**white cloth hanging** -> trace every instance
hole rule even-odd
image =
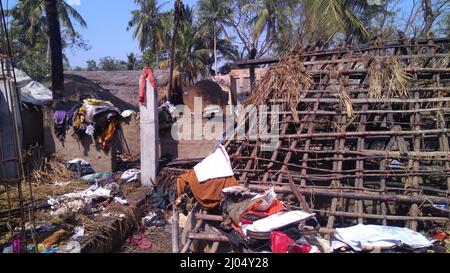
[[[199,182],[204,182],[211,179],[219,178],[230,177],[234,175],[232,168],[231,169],[230,159],[228,155],[224,146],[220,145],[214,152],[199,163],[193,168],[196,174],[197,178]]]

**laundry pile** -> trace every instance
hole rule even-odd
[[[12,242],[6,243],[0,245],[0,253],[36,253],[36,252],[45,254],[54,253],[81,253],[81,247],[80,240],[87,235],[83,226],[71,225],[64,223],[49,223],[41,226],[37,226],[34,232],[34,236],[36,244],[32,243],[32,231],[31,227],[28,227],[25,232],[25,238],[22,235],[16,235]],[[23,243],[25,240],[30,243],[26,245]]]
[[[178,207],[189,198],[193,198],[200,208],[194,209],[188,217],[190,225],[195,226],[191,222],[202,209],[204,213],[215,215],[215,217],[222,216],[222,221],[216,225],[207,223],[214,226],[202,233],[215,237],[225,236],[227,240],[234,246],[249,252],[286,253],[320,253],[343,252],[424,252],[428,250],[439,252],[446,252],[448,244],[448,234],[438,229],[433,237],[440,239],[430,239],[431,235],[426,236],[407,228],[391,226],[365,225],[361,224],[325,232],[321,229],[315,213],[311,212],[307,205],[301,204],[304,210],[292,210],[275,192],[274,188],[270,188],[264,192],[256,192],[239,184],[235,178],[226,149],[220,144],[211,154],[185,173],[177,177],[177,203]],[[199,249],[194,246],[191,251]]]
[[[80,140],[84,137],[94,137],[104,150],[109,149],[109,144],[116,130],[120,127],[121,113],[118,108],[114,106],[111,102],[88,98],[75,105],[68,111],[59,110],[54,112],[54,122],[56,135],[60,141],[64,141],[68,129],[72,126],[73,128],[73,132],[72,136],[78,140]]]
[[[223,189],[224,200],[222,205],[223,221],[219,229],[229,240],[234,245],[256,252],[291,253],[311,253],[328,252],[329,250],[325,245],[321,245],[323,240],[317,232],[319,227],[314,214],[305,212],[298,210],[288,210],[284,204],[277,197],[273,189],[270,189],[261,194],[255,193],[248,190],[242,186],[235,186]]]
[[[110,204],[114,202],[127,205],[128,203],[124,198],[122,191],[121,193],[120,186],[116,183],[110,183],[102,186],[98,185],[94,185],[87,189],[82,191],[74,192],[65,194],[57,198],[49,198],[47,202],[51,207],[51,211],[50,213],[52,216],[63,217],[73,213],[83,212],[85,214],[94,214],[104,210]]]

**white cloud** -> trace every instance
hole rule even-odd
[[[76,5],[78,6],[81,5],[81,0],[66,0],[66,1],[68,4],[73,6]]]

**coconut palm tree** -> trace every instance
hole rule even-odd
[[[157,0],[135,0],[135,4],[139,4],[140,8],[132,11],[132,17],[128,24],[127,31],[134,27],[133,35],[133,39],[138,39],[140,48],[144,52],[150,47],[155,54],[157,66],[159,63],[159,54],[166,46],[170,34],[171,24],[171,14],[168,12],[162,12],[162,9],[167,2],[159,4]]]
[[[262,37],[264,41],[263,45],[260,45],[260,51],[257,57],[265,53],[269,49],[273,49],[274,47],[282,48],[288,45],[292,40],[297,40],[293,36],[298,32],[302,33],[304,38],[318,40],[325,42],[329,41],[336,34],[340,32],[345,33],[352,38],[356,37],[360,40],[366,40],[370,35],[364,27],[362,20],[357,16],[370,6],[366,0],[258,0],[243,6],[243,10],[252,14],[250,24],[253,28],[253,45],[258,44],[258,40]]]
[[[18,0],[17,5],[11,10],[11,14],[14,19],[13,25],[14,23],[21,33],[25,34],[25,37],[33,44],[40,35],[47,32],[46,15],[45,9],[46,1],[44,0]],[[76,9],[71,6],[64,0],[56,0],[56,3],[60,24],[67,32],[68,35],[72,36],[76,36],[76,31],[74,27],[73,21],[75,21],[83,28],[88,27],[86,22]]]
[[[61,26],[70,37],[76,38],[78,34],[75,30],[72,20],[77,21],[81,27],[87,27],[86,23],[80,14],[64,0],[18,0],[17,5],[10,11],[13,18],[12,27],[13,39],[17,40],[25,44],[26,50],[34,50],[39,47],[38,51],[45,47],[45,41],[43,44],[42,40],[46,40],[47,48],[47,63],[51,61],[52,81],[52,86],[55,93],[55,98],[60,97],[59,91],[63,89],[63,61],[61,31]]]
[[[207,72],[207,67],[208,59],[211,53],[211,50],[205,47],[204,42],[198,34],[198,27],[194,25],[193,8],[186,6],[184,14],[178,30],[176,34],[176,45],[174,57],[175,63],[175,70],[186,73],[188,80],[193,84],[200,74],[201,75],[205,76]],[[162,67],[167,68],[170,64],[170,60],[166,60],[160,64]]]
[[[304,11],[304,19],[307,23],[306,26],[310,34],[315,35],[320,33],[322,35],[322,39],[326,41],[332,38],[336,33],[345,32],[362,40],[366,40],[370,36],[358,14],[369,7],[368,1],[364,0],[323,0],[319,1],[313,0],[301,0],[300,3]]]
[[[231,13],[230,1],[226,0],[200,0],[198,3],[198,13],[200,30],[202,31],[204,35],[212,32],[213,38],[214,67],[214,71],[218,70],[217,64],[218,62],[217,51],[218,37],[221,31],[222,32],[226,33],[226,20]]]
[[[298,1],[288,0],[259,0],[244,6],[243,9],[247,11],[253,11],[255,15],[251,18],[251,22],[254,27],[253,30],[253,43],[255,43],[265,31],[265,43],[266,47],[271,47],[276,40],[279,33],[283,33],[287,30],[292,30],[294,12],[293,5]]]
[[[58,13],[58,0],[45,0],[45,10],[47,19],[48,33],[48,41],[50,51],[51,61],[51,70],[52,86],[53,96],[55,100],[63,99],[64,83],[64,72],[63,61],[62,44],[60,28]]]

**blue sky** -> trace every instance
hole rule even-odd
[[[137,8],[133,0],[78,0],[81,5],[73,5],[83,17],[88,24],[88,28],[84,29],[79,28],[80,32],[91,47],[89,51],[79,50],[68,50],[66,54],[70,61],[72,67],[78,66],[85,67],[87,59],[97,59],[107,56],[111,56],[120,59],[126,59],[127,53],[140,53],[137,41],[132,39],[132,30],[128,31],[126,30],[128,22],[131,17],[131,11]],[[168,10],[172,7],[175,1],[171,0],[165,6]],[[191,5],[195,3],[195,0],[185,0],[184,3]]]
[[[85,67],[87,59],[98,59],[107,56],[111,56],[120,59],[126,59],[127,53],[140,53],[137,41],[132,39],[132,30],[128,31],[126,29],[131,16],[131,11],[138,7],[133,0],[65,0],[70,4],[81,14],[89,26],[84,29],[77,26],[77,30],[81,33],[91,49],[87,51],[79,49],[77,50],[68,50],[65,52],[69,60],[72,67],[78,66]],[[11,7],[15,5],[18,0],[1,0],[5,7],[7,6]],[[165,5],[165,9],[171,9],[176,1],[171,0]],[[183,0],[184,3],[191,6],[195,4],[197,0]],[[158,2],[163,3],[163,1]]]
[[[140,53],[137,41],[132,39],[132,31],[126,31],[128,22],[131,17],[131,11],[137,7],[133,0],[65,0],[74,6],[83,17],[89,26],[85,29],[77,28],[91,48],[87,51],[79,49],[73,50],[68,50],[65,52],[69,60],[72,67],[78,66],[85,67],[87,60],[92,59],[98,60],[100,58],[107,56],[111,56],[120,59],[126,59],[127,53]],[[411,4],[411,0],[400,0],[402,9],[406,10],[410,9]],[[4,6],[12,7],[18,0],[1,0]],[[174,4],[175,0],[166,1],[165,9],[170,9]],[[197,0],[183,0],[184,3],[191,6],[196,4]],[[164,0],[158,1],[162,4]]]

